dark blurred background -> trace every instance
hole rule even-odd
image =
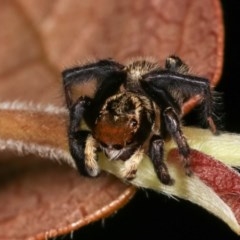
[[[106,219],[89,225],[77,231],[72,235],[73,239],[82,239],[86,240],[91,239],[135,239],[139,238],[144,239],[182,239],[186,240],[191,239],[217,240],[222,239],[229,240],[240,239],[237,235],[232,232],[226,224],[204,210],[188,202],[181,200],[177,201],[151,191],[139,190],[135,197],[124,208],[119,210],[116,214]],[[224,93],[224,113],[225,111],[224,129],[228,131],[240,133],[240,0],[222,0],[222,4],[223,8],[225,25],[225,51],[224,66],[222,78],[217,90]],[[67,235],[57,239],[70,239],[70,235]]]

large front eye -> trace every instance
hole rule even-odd
[[[133,117],[130,121],[130,126],[131,128],[135,128],[136,127],[138,123],[136,119],[134,118]]]

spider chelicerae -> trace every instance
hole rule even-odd
[[[169,56],[165,62],[165,67],[161,67],[158,63],[144,60],[136,60],[125,66],[110,59],[106,59],[68,69],[62,72],[64,89],[67,106],[69,110],[69,127],[68,132],[70,152],[80,173],[86,176],[96,177],[100,172],[97,159],[97,151],[103,151],[110,160],[124,160],[124,168],[122,172],[122,177],[127,180],[131,180],[135,178],[139,164],[143,158],[143,154],[147,154],[151,160],[159,180],[164,184],[171,185],[175,181],[171,178],[164,160],[164,142],[169,136],[175,141],[182,159],[186,174],[191,176],[190,157],[189,159],[190,149],[181,129],[182,105],[192,96],[200,95],[201,113],[212,132],[216,134],[216,128],[213,118],[213,97],[208,80],[194,75],[190,75],[188,66],[177,56]],[[83,119],[90,130],[84,130],[80,127]]]

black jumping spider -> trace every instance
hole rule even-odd
[[[128,180],[135,178],[138,166],[142,159],[145,147],[149,150],[145,151],[151,159],[158,177],[162,183],[170,185],[173,181],[163,160],[164,141],[168,135],[173,138],[178,147],[187,175],[191,174],[189,154],[189,146],[181,130],[182,105],[191,97],[197,95],[201,96],[202,114],[212,132],[216,133],[212,110],[213,106],[212,95],[208,80],[200,77],[189,75],[187,66],[179,57],[171,56],[166,59],[165,68],[161,68],[158,64],[143,60],[135,61],[126,66],[120,64],[110,59],[102,60],[63,71],[63,82],[67,106],[69,110],[70,122],[68,135],[70,151],[80,172],[84,175],[94,177],[98,175],[100,171],[97,161],[97,151],[102,150],[109,159],[125,161],[122,177]],[[80,129],[81,120],[85,121],[90,131]]]

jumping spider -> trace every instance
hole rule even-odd
[[[119,159],[125,162],[124,169],[122,173],[123,178],[130,180],[135,177],[138,166],[142,159],[144,152],[150,157],[159,180],[164,184],[171,185],[173,181],[163,160],[164,142],[167,136],[172,137],[178,147],[182,159],[186,174],[191,175],[189,154],[190,150],[188,143],[181,130],[182,106],[189,98],[197,95],[201,96],[202,114],[212,132],[216,132],[212,111],[213,105],[213,99],[208,80],[189,74],[188,66],[179,58],[175,56],[171,56],[166,59],[165,68],[161,68],[157,63],[142,60],[134,61],[126,66],[109,59],[102,60],[63,71],[63,82],[67,106],[69,110],[70,121],[68,133],[70,151],[80,173],[86,176],[96,177],[100,171],[97,160],[97,151],[102,150],[111,161]],[[81,120],[85,121],[90,131],[80,129]],[[145,146],[149,150],[144,151]]]

